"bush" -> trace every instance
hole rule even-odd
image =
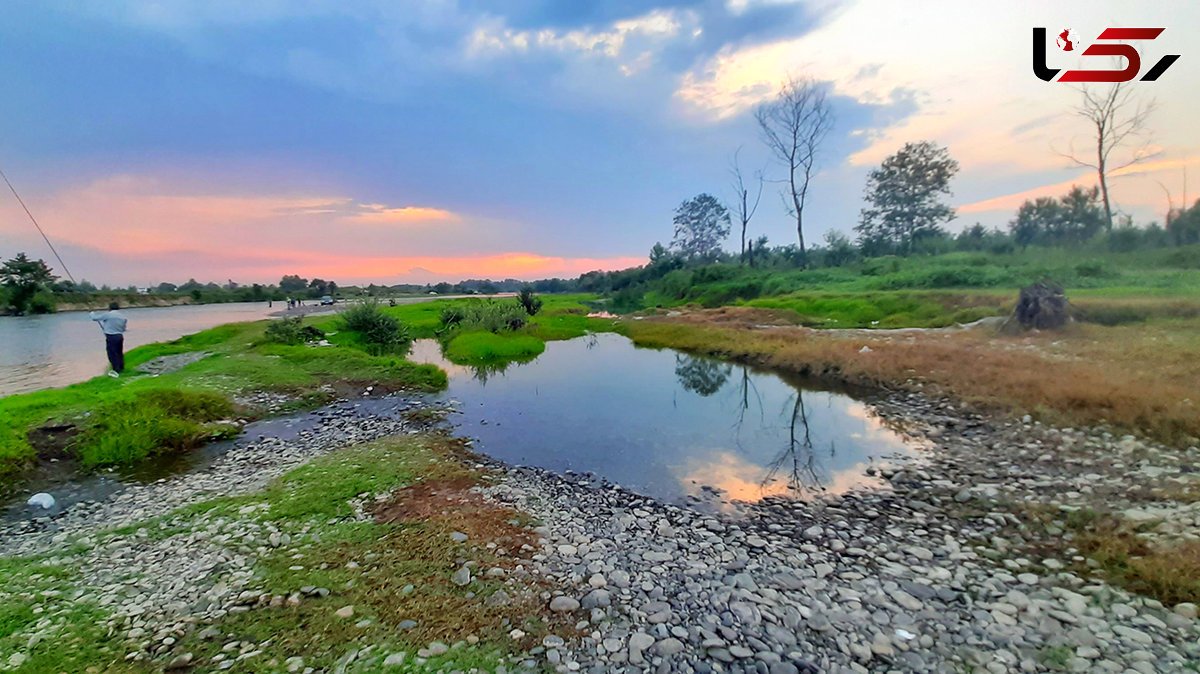
[[[463,307],[456,305],[452,305],[443,309],[440,316],[441,323],[448,328],[459,325],[466,317],[466,312]]]
[[[295,345],[319,340],[325,337],[324,332],[313,326],[302,326],[302,317],[284,318],[271,322],[265,332],[265,338],[267,342]]]
[[[518,330],[524,327],[527,322],[527,314],[525,309],[520,303],[490,300],[472,302],[462,307],[462,317],[453,324],[466,331],[483,331],[495,333]]]
[[[1075,271],[1080,277],[1089,278],[1098,278],[1112,275],[1103,260],[1088,260],[1078,263],[1075,267]]]
[[[521,289],[517,298],[519,302],[529,316],[534,316],[539,312],[543,304],[543,300],[535,296],[533,287],[529,285],[525,285]]]
[[[374,356],[386,353],[405,353],[412,341],[408,329],[398,319],[385,313],[376,300],[372,300],[351,306],[341,312],[341,322],[345,329],[357,333],[365,349]]]
[[[131,398],[110,403],[99,408],[93,413],[94,423],[81,435],[77,448],[81,462],[86,466],[131,465],[155,455],[186,450],[198,445],[208,438],[236,433],[236,426],[211,426],[211,422],[226,418],[233,414],[233,405],[226,399],[214,393],[159,389],[140,392]]]

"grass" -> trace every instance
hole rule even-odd
[[[155,454],[192,449],[208,438],[225,437],[237,433],[238,427],[211,423],[231,417],[234,411],[232,403],[226,398],[211,392],[194,392],[172,389],[153,389],[137,392],[127,397],[104,403],[91,411],[95,419],[78,439],[74,448],[83,466],[128,465],[142,461]]]
[[[545,348],[545,342],[535,336],[525,334],[478,332],[467,332],[453,337],[445,347],[445,356],[454,363],[471,365],[513,361],[527,361],[541,354]]]
[[[1086,509],[1065,513],[1043,508],[1026,507],[1022,513],[1033,529],[1044,532],[1048,525],[1067,533],[1039,536],[1041,548],[1036,552],[1045,553],[1048,547],[1065,560],[1079,555],[1089,561],[1075,564],[1077,573],[1084,577],[1097,573],[1107,583],[1158,600],[1168,607],[1183,602],[1200,603],[1200,542],[1184,541],[1151,545],[1135,526],[1114,514]]]
[[[220,326],[170,342],[139,347],[128,354],[129,375],[116,379],[102,376],[71,386],[0,398],[0,489],[13,487],[38,456],[28,437],[29,430],[48,424],[71,425],[81,430],[80,443],[69,450],[86,465],[110,465],[132,463],[160,452],[185,450],[216,429],[209,424],[233,410],[228,403],[235,395],[264,391],[285,394],[310,405],[328,400],[338,388],[357,388],[368,382],[386,389],[438,390],[445,386],[445,374],[433,366],[412,364],[399,355],[374,356],[353,346],[331,347],[271,344],[262,339],[267,321]],[[175,372],[155,377],[138,377],[137,366],[155,357],[202,350],[214,354]],[[172,392],[181,392],[180,400],[207,401],[203,414],[180,414],[181,409],[162,404]],[[225,401],[220,408],[213,407],[214,395]],[[243,410],[252,417],[255,410]]]
[[[0,559],[0,663],[21,652],[27,659],[18,672],[152,672],[180,653],[193,653],[192,667],[214,671],[222,660],[256,650],[258,655],[237,663],[233,671],[282,671],[286,659],[299,656],[318,671],[337,671],[352,650],[358,655],[343,671],[374,672],[388,654],[404,651],[411,671],[417,650],[436,640],[453,646],[445,655],[429,658],[423,671],[496,667],[513,661],[538,644],[549,629],[567,630],[548,614],[539,581],[512,573],[518,565],[529,565],[535,539],[527,516],[489,503],[470,491],[493,477],[469,466],[462,443],[438,432],[387,438],[337,450],[284,474],[257,493],[202,502],[107,534],[139,541],[191,535],[198,531],[257,529],[289,535],[290,540],[279,547],[249,547],[241,536],[227,543],[254,557],[255,586],[279,600],[214,622],[219,637],[207,641],[199,634],[205,625],[192,626],[171,652],[154,661],[127,661],[124,656],[137,647],[104,632],[105,611],[74,597],[95,592],[80,585],[72,552],[59,553],[53,562],[35,558]],[[472,561],[473,579],[464,586],[450,579],[466,560]],[[501,588],[512,598],[509,604],[489,606],[483,600]],[[302,596],[297,590],[308,585],[328,589],[328,596]],[[336,611],[352,605],[353,618],[340,618]],[[466,542],[453,542],[454,531],[468,535]],[[492,567],[506,570],[501,577],[484,573]],[[527,634],[518,640],[508,634],[517,627]],[[223,646],[234,640],[242,645],[230,653]],[[31,640],[32,633],[48,629],[46,638]]]
[[[666,347],[879,388],[901,388],[941,391],[968,401],[1019,415],[1028,412],[1045,421],[1070,425],[1111,425],[1174,444],[1195,443],[1200,435],[1200,416],[1195,409],[1200,397],[1200,320],[1171,319],[1130,327],[1079,326],[1074,333],[1000,337],[981,331],[875,337],[786,330],[761,330],[649,320],[624,322],[619,329],[640,346]]]
[[[297,541],[295,553],[281,547],[259,557],[257,567],[268,593],[286,597],[304,585],[330,589],[329,597],[303,599],[299,604],[260,608],[246,614],[229,616],[216,624],[224,636],[209,643],[191,635],[175,651],[194,651],[199,662],[213,664],[224,643],[235,639],[263,651],[254,665],[301,655],[307,665],[330,672],[352,647],[360,652],[358,662],[348,671],[376,671],[385,655],[404,650],[410,658],[433,640],[460,645],[426,663],[429,669],[483,667],[491,668],[535,645],[546,631],[548,616],[535,586],[525,587],[483,574],[489,568],[513,569],[526,553],[520,547],[532,540],[523,515],[484,503],[468,491],[487,477],[458,460],[461,444],[437,433],[375,441],[323,456],[279,478],[262,494],[207,503],[208,512],[216,517],[258,506],[256,517]],[[464,559],[473,560],[476,578],[464,587],[449,580]],[[514,600],[507,606],[486,606],[482,600],[502,587]],[[356,519],[353,503],[365,497],[371,517]],[[518,626],[529,635],[519,642],[509,638],[507,633]],[[467,534],[467,542],[455,545],[449,536],[453,531]],[[353,605],[353,618],[339,618],[335,611]],[[405,630],[398,626],[409,619],[418,624]],[[190,508],[193,516],[206,510],[206,506]]]
[[[0,662],[11,663],[10,658],[19,653],[26,660],[15,672],[82,672],[93,666],[96,672],[143,672],[147,670],[126,662],[124,645],[106,635],[100,624],[101,610],[93,604],[74,600],[70,591],[76,574],[64,566],[36,558],[0,558]],[[46,625],[44,638],[31,639],[31,632],[38,630],[41,624]]]

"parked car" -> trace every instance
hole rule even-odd
[[[332,305],[336,302],[331,296],[326,295],[321,298],[320,303],[321,306]]]

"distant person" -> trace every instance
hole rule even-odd
[[[112,369],[108,372],[108,376],[116,378],[124,371],[123,337],[127,324],[127,319],[119,310],[118,302],[110,302],[109,311],[101,313],[91,312],[90,318],[99,324],[105,336],[106,342],[106,353]]]

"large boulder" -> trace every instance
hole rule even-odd
[[[1071,306],[1060,286],[1047,282],[1039,282],[1023,288],[1020,292],[1018,301],[1013,313],[1004,326],[1010,332],[1033,329],[1044,330],[1058,329],[1073,321]]]

